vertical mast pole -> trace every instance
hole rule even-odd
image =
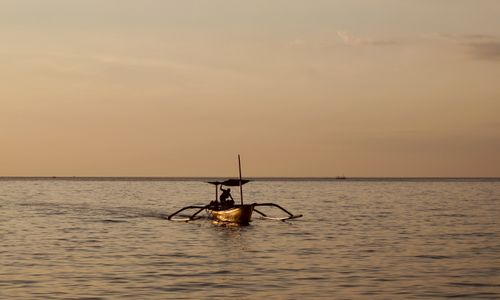
[[[239,172],[239,183],[240,193],[240,197],[241,205],[243,205],[243,199],[242,182],[242,178],[241,165],[241,161],[239,153],[238,156]]]

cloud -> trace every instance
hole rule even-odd
[[[358,35],[346,30],[336,30],[336,37],[342,44],[350,47],[365,48],[400,46],[413,50],[408,53],[430,53],[434,55],[448,54],[454,54],[449,57],[458,57],[481,61],[500,62],[500,36],[491,34],[473,33],[464,33],[460,34],[448,33],[429,33],[418,35],[379,37],[381,36],[366,36]],[[311,42],[300,38],[296,38],[289,43],[290,46],[298,48],[323,47],[331,50],[332,44],[339,44],[329,40]],[[396,50],[392,48],[388,51]]]
[[[476,57],[480,59],[487,60],[500,61],[500,41],[492,41],[488,42],[483,42],[469,43],[468,45],[472,52]]]
[[[62,76],[82,75],[89,76],[95,76],[97,73],[116,72],[128,73],[127,72],[149,73],[153,72],[156,74],[159,72],[167,73],[168,72],[174,75],[178,75],[182,73],[197,72],[204,68],[185,62],[177,62],[163,58],[147,58],[134,56],[95,54],[91,53],[85,54],[75,54],[63,52],[35,52],[17,53],[5,53],[24,67],[53,74],[58,74]]]
[[[354,46],[363,44],[363,43],[367,42],[367,41],[355,36],[350,33],[346,31],[337,31],[337,36],[347,45]]]
[[[473,57],[477,59],[493,61],[500,61],[500,37],[495,35],[483,34],[439,34],[439,38],[464,46],[467,48],[469,54]]]
[[[468,34],[466,35],[458,36],[457,41],[462,44],[468,48],[470,54],[477,59],[493,61],[500,61],[500,37],[492,35],[476,34]]]
[[[336,31],[337,35],[346,45],[353,46],[385,46],[398,44],[402,41],[395,39],[386,39],[370,37],[363,37],[357,36],[347,31]]]
[[[435,37],[446,40],[451,41],[457,42],[470,41],[491,40],[496,38],[496,36],[487,34],[474,34],[476,33],[470,34],[457,34],[445,33],[441,33],[439,34],[434,34],[428,35],[426,36],[431,38]]]

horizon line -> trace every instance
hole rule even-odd
[[[268,181],[277,180],[302,181],[306,180],[317,181],[345,181],[378,180],[485,180],[500,181],[500,176],[247,176],[246,179],[257,181]],[[104,181],[108,180],[137,181],[145,180],[168,181],[202,181],[210,179],[219,179],[236,178],[236,176],[4,176],[0,175],[0,180],[100,180]]]

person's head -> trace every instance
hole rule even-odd
[[[229,192],[232,190],[229,188],[226,190]]]

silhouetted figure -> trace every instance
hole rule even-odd
[[[223,189],[221,185],[220,189],[222,192],[219,198],[220,202],[222,208],[228,208],[234,206],[234,200],[230,192],[231,191],[230,188],[226,189]],[[227,199],[229,198],[230,200]]]

